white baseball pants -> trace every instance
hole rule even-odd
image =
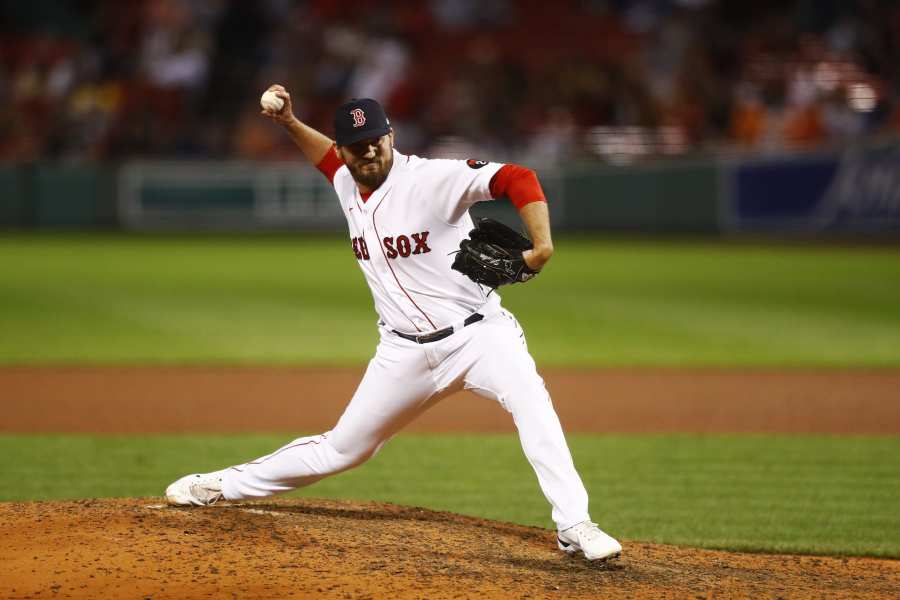
[[[464,387],[482,396],[496,400],[512,414],[525,455],[536,473],[540,487],[552,507],[552,517],[559,529],[565,529],[589,518],[587,493],[573,463],[560,423],[543,382],[527,349],[523,331],[514,316],[504,309],[494,310],[481,321],[468,326],[440,341],[420,344],[404,339],[384,328],[376,353],[352,399],[334,428],[320,435],[297,439],[269,455],[223,471],[223,492],[226,499],[233,500],[263,497],[309,485],[323,478],[357,466],[371,457],[396,433],[439,399]]]

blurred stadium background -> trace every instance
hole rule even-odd
[[[587,483],[605,525],[625,538],[751,550],[900,556],[897,393],[900,336],[900,3],[887,0],[562,0],[429,0],[420,2],[179,0],[89,1],[0,2],[0,403],[0,443],[9,465],[0,475],[0,500],[158,494],[187,469],[214,469],[271,450],[285,435],[157,436],[160,430],[123,429],[122,412],[139,404],[138,421],[167,412],[181,419],[178,432],[219,411],[267,405],[256,384],[279,377],[273,368],[241,387],[220,376],[236,364],[349,367],[334,377],[352,380],[371,354],[376,335],[370,298],[346,242],[346,225],[327,184],[302,158],[283,131],[259,115],[259,95],[273,81],[291,90],[298,117],[330,135],[332,107],[349,96],[374,96],[387,104],[401,151],[429,156],[514,161],[536,169],[549,196],[558,256],[535,282],[503,290],[504,302],[521,318],[538,364],[564,382],[597,367],[629,367],[615,393],[598,385],[568,399],[588,420],[569,440]],[[411,435],[392,444],[368,466],[313,487],[303,494],[387,500],[547,526],[546,509],[508,424],[501,436]],[[610,415],[593,404],[612,400],[629,409],[628,391],[649,380],[660,382],[630,407],[638,416],[676,415],[735,425],[732,407],[754,409],[760,397],[793,428],[780,430],[765,419],[715,435],[657,435],[658,431],[607,435]],[[294,409],[273,416],[286,431],[310,428],[302,371],[286,370],[284,398]],[[155,388],[122,367],[113,390],[105,366],[151,364],[214,365],[162,376]],[[682,367],[749,370],[713,389],[688,372],[678,401],[672,400],[672,374]],[[207,388],[201,416],[187,414],[195,391],[179,387],[180,376]],[[517,223],[507,201],[476,207]],[[817,430],[809,406],[824,407],[832,428]],[[148,437],[56,435],[65,432],[154,434]],[[68,395],[78,380],[90,414]],[[52,366],[86,364],[99,370],[53,372]],[[706,393],[708,413],[689,406]],[[646,378],[643,367],[672,369]]]
[[[264,229],[309,228],[343,231],[344,223],[323,180],[303,163],[286,135],[258,114],[258,96],[273,81],[293,90],[298,117],[329,134],[332,108],[346,97],[376,96],[387,105],[402,151],[429,156],[517,161],[538,169],[551,198],[557,228],[666,232],[897,233],[900,218],[900,6],[890,1],[793,0],[741,3],[706,0],[572,0],[551,3],[522,0],[432,0],[423,2],[158,0],[127,2],[5,2],[0,9],[0,224],[7,227],[83,227]]]

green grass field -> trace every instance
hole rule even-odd
[[[900,438],[756,436],[607,436],[570,435],[570,446],[592,498],[592,515],[608,530],[625,538],[738,550],[844,554],[900,557],[900,511]],[[362,467],[321,482],[299,493],[305,496],[380,500],[552,528],[548,508],[514,435],[423,436],[402,434]],[[0,500],[48,499],[108,496],[160,496],[166,485],[188,469],[211,470],[262,455],[290,440],[274,435],[108,437],[69,436],[6,436],[0,436],[0,453],[6,458],[0,479]]]
[[[152,237],[86,234],[81,236],[9,235],[0,238],[0,363],[251,363],[362,364],[371,356],[376,336],[371,298],[346,241],[341,238],[279,237]],[[719,243],[612,241],[559,238],[555,258],[545,273],[531,283],[503,290],[504,304],[516,313],[528,333],[530,347],[540,365],[801,366],[900,366],[900,249],[733,245]]]
[[[161,363],[362,364],[372,355],[376,334],[370,295],[343,238],[235,236],[14,235],[0,236],[0,365]],[[552,265],[535,281],[503,291],[504,303],[520,317],[539,366],[900,367],[900,248],[734,245],[711,242],[606,241],[560,237]],[[573,452],[592,495],[592,512],[604,527],[624,538],[743,550],[900,556],[900,438],[787,436],[574,436],[569,437]],[[167,483],[188,470],[208,470],[264,454],[289,440],[281,435],[111,437],[0,435],[0,500],[159,495]],[[365,466],[308,488],[303,495],[392,501],[535,525],[550,526],[547,506],[513,436],[403,436]]]

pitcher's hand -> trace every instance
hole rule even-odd
[[[282,125],[290,125],[295,119],[292,108],[290,93],[280,84],[274,84],[269,87],[267,91],[273,91],[275,95],[282,99],[284,103],[280,111],[276,111],[269,109],[261,109],[261,114]]]

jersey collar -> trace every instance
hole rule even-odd
[[[391,188],[395,179],[395,174],[402,165],[405,165],[408,160],[408,156],[402,154],[395,150],[393,152],[393,163],[386,179],[379,187],[366,196],[362,194],[357,186],[356,190],[364,204],[369,205],[372,200],[376,201],[383,197],[383,194]]]

